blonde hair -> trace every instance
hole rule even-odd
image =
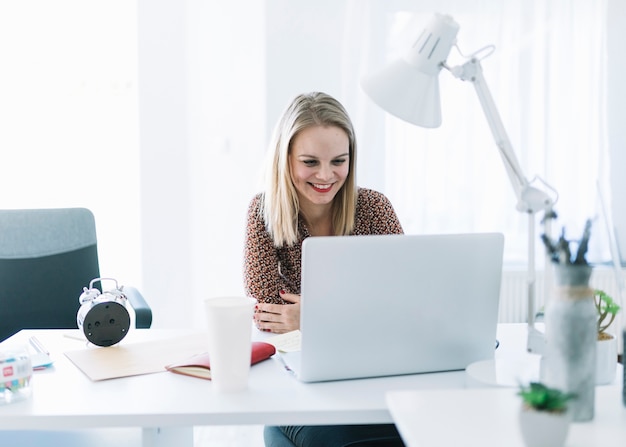
[[[276,247],[288,246],[298,242],[298,226],[299,202],[296,190],[291,178],[289,156],[292,141],[301,130],[314,126],[336,126],[345,131],[349,140],[349,171],[345,182],[333,200],[332,218],[335,235],[348,235],[353,231],[355,218],[357,189],[356,182],[356,141],[352,123],[344,107],[333,97],[320,92],[297,95],[284,111],[274,130],[268,152],[268,163],[266,175],[266,186],[262,204],[263,218]]]

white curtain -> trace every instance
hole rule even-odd
[[[565,0],[530,0],[484,1],[449,0],[415,2],[397,1],[381,2],[373,1],[350,1],[347,14],[346,43],[354,72],[343,72],[347,79],[361,76],[402,53],[416,38],[435,12],[450,14],[461,27],[456,42],[465,56],[493,43],[496,52],[482,61],[484,74],[526,178],[541,177],[559,193],[556,209],[559,217],[554,224],[554,235],[565,227],[569,239],[578,239],[586,218],[599,218],[597,181],[608,177],[604,130],[605,91],[605,1]],[[443,123],[439,129],[423,129],[403,122],[381,111],[360,92],[350,96],[349,90],[361,90],[358,84],[345,82],[344,95],[355,110],[355,122],[360,133],[362,166],[372,159],[377,166],[360,170],[370,177],[360,179],[381,189],[391,198],[407,233],[432,233],[498,231],[506,234],[505,260],[508,264],[525,263],[527,258],[527,216],[515,211],[516,199],[472,85],[458,80],[444,70],[440,76]],[[602,223],[597,221],[590,258],[606,256]],[[461,64],[466,59],[454,48],[448,60],[452,65]],[[537,258],[543,258],[543,248],[537,238]],[[542,228],[537,215],[537,237]]]

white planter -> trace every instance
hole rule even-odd
[[[617,362],[617,341],[616,337],[611,335],[611,339],[601,340],[597,340],[596,351],[596,385],[605,385],[613,382],[615,378]]]
[[[546,350],[545,355],[545,385],[569,393],[574,393],[577,397],[568,404],[570,418],[575,422],[589,421],[594,418],[595,390],[595,371],[597,332],[597,313],[593,297],[593,290],[587,285],[592,271],[589,265],[559,265],[555,266],[555,277],[557,286],[546,306],[545,319]]]
[[[567,437],[570,421],[569,417],[566,412],[560,414],[533,410],[523,406],[519,413],[519,420],[520,430],[526,447],[559,447],[563,446]]]

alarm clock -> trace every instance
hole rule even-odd
[[[106,347],[119,343],[127,334],[130,328],[131,319],[127,306],[127,298],[123,292],[123,286],[119,287],[117,281],[111,278],[96,278],[89,282],[89,287],[84,287],[79,299],[81,305],[77,314],[77,321],[78,327],[84,334],[88,341],[98,346]],[[113,281],[116,286],[112,289],[101,292],[94,284],[99,281],[103,288],[103,281]]]

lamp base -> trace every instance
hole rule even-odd
[[[471,364],[466,368],[467,384],[473,386],[518,387],[541,379],[542,355],[545,349],[545,335],[542,331],[544,324],[539,322],[538,328],[533,325],[514,325],[504,334],[500,334],[502,340],[506,340],[498,348],[494,359],[479,361]],[[526,332],[526,338],[522,335]]]
[[[522,384],[526,384],[540,381],[541,357],[540,355],[527,354],[522,357],[516,358],[497,359],[480,361],[470,364],[466,369],[468,385],[473,386],[518,387]]]

